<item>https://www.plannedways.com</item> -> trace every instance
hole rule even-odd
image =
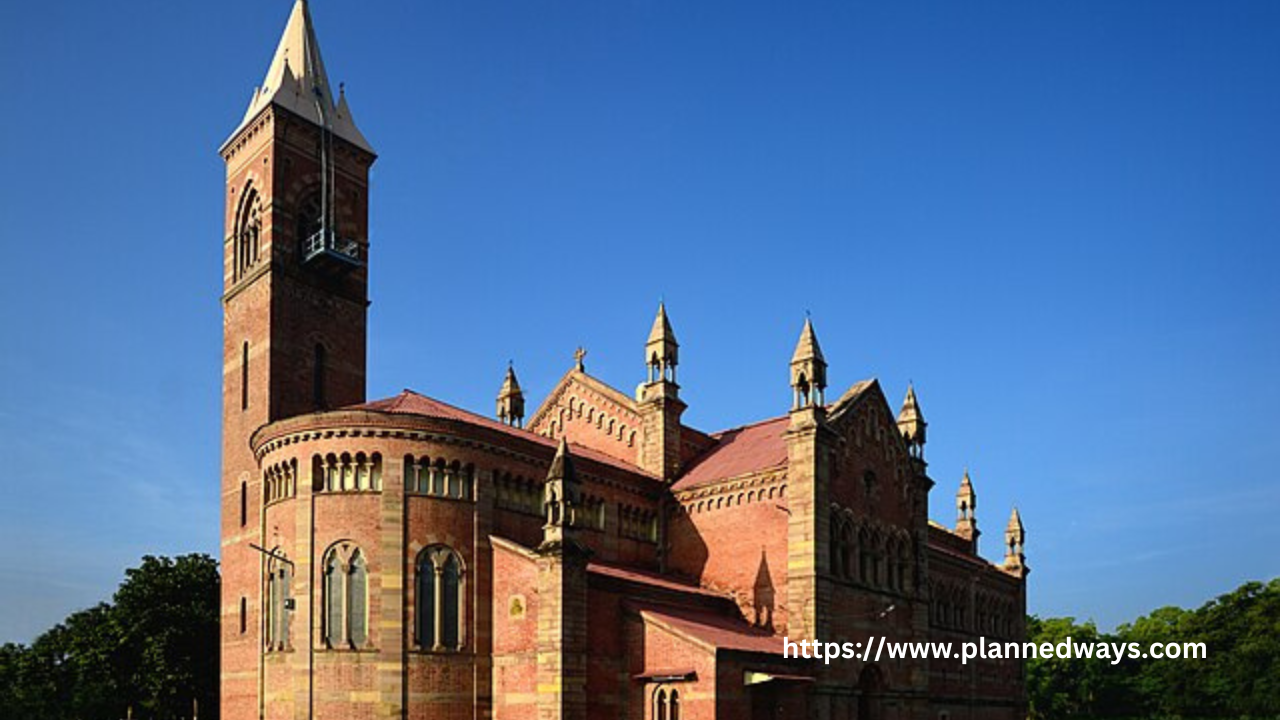
[[[1187,642],[1153,643],[1144,647],[1139,643],[1080,642],[1069,637],[1057,643],[1047,642],[1037,643],[987,640],[984,636],[972,641],[956,642],[935,641],[925,642],[887,641],[884,636],[871,636],[862,642],[826,642],[819,640],[792,640],[784,636],[784,658],[822,659],[826,665],[835,660],[880,661],[886,654],[889,659],[959,659],[962,664],[979,660],[1065,659],[1101,659],[1117,665],[1126,658],[1133,659],[1207,659],[1207,645],[1202,642]]]

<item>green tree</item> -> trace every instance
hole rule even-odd
[[[219,626],[219,581],[216,561],[205,555],[188,555],[176,558],[144,557],[140,567],[129,569],[111,604],[102,604],[74,614],[33,641],[30,646],[7,644],[0,648],[0,720],[119,720],[133,707],[135,718],[162,720],[191,717],[194,700],[198,702],[201,719],[217,718]]]

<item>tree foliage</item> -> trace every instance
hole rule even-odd
[[[75,613],[27,646],[12,644],[0,645],[0,720],[40,718],[47,720],[119,720],[133,710],[133,718],[163,720],[192,717],[197,702],[200,718],[217,718],[219,625],[219,578],[215,559],[195,554],[172,558],[144,557],[140,566],[128,570],[112,601]]]
[[[1028,641],[1058,643],[1069,637],[1078,642],[1136,643],[1143,652],[1154,643],[1205,643],[1207,659],[1157,659],[1128,657],[1120,661],[1049,658],[1027,661],[1027,688],[1032,719],[1087,718],[1138,718],[1169,719],[1232,718],[1245,719],[1280,718],[1280,577],[1266,584],[1251,581],[1193,611],[1167,606],[1120,627],[1112,634],[1099,633],[1091,621],[1079,625],[1074,618],[1028,618]]]

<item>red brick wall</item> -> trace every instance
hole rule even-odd
[[[745,618],[764,626],[772,618],[773,626],[780,632],[785,630],[788,609],[787,586],[787,515],[784,482],[778,481],[771,484],[719,493],[702,498],[684,501],[669,521],[670,552],[667,565],[671,570],[707,587],[733,594]]]

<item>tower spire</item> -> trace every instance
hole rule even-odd
[[[522,427],[524,416],[524,397],[512,364],[509,363],[500,391],[497,397],[497,409],[496,413],[499,420],[514,427]]]
[[[661,301],[645,346],[645,356],[648,369],[648,382],[676,381],[676,367],[678,363],[678,343],[666,312],[664,302]]]
[[[296,0],[261,86],[255,89],[252,99],[240,124],[224,144],[224,148],[269,105],[281,107],[319,126],[327,128],[337,136],[372,154],[373,149],[354,123],[344,95],[336,99],[332,92],[306,0]]]
[[[926,439],[926,430],[927,424],[920,409],[913,384],[909,384],[905,398],[897,420],[897,425],[904,438],[907,442],[913,457],[922,457],[923,449]]]
[[[976,514],[977,497],[967,468],[966,468],[956,495],[956,503],[958,516],[956,529],[957,533],[969,540],[973,545],[973,550],[977,550],[977,543],[980,532],[977,527]]]
[[[1005,570],[1024,576],[1030,571],[1025,562],[1025,531],[1018,510],[1014,506],[1005,531],[1006,554],[1003,565]]]
[[[806,317],[805,322],[790,363],[791,385],[793,389],[793,410],[811,407],[822,408],[825,404],[825,395],[827,363],[824,358],[810,318]]]

